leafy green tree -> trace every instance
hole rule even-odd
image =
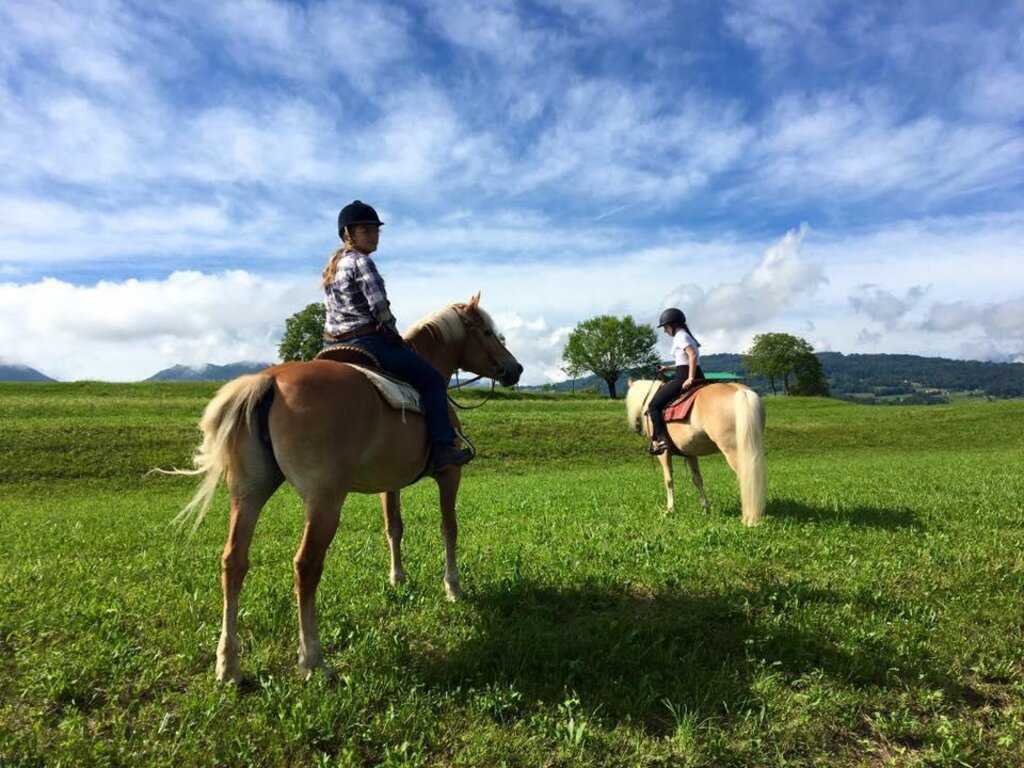
[[[822,365],[817,355],[812,352],[801,356],[796,362],[794,370],[795,381],[793,386],[790,390],[791,394],[801,396],[817,396],[828,397],[830,393],[828,382]]]
[[[817,390],[817,394],[827,394],[827,383],[824,379],[824,374],[810,344],[803,338],[783,333],[768,333],[755,336],[751,348],[743,355],[743,364],[749,372],[761,375],[768,379],[773,393],[777,394],[776,381],[780,379],[785,394],[790,394],[789,378],[794,375],[802,384],[801,389]],[[825,391],[821,392],[822,384]]]
[[[606,382],[611,399],[616,399],[616,383],[622,374],[634,369],[656,365],[658,358],[654,348],[658,337],[651,326],[637,324],[630,315],[620,318],[609,315],[603,315],[580,322],[570,334],[563,352],[564,370],[577,372],[590,371]]]
[[[325,320],[325,308],[323,303],[312,303],[290,316],[285,322],[285,329],[278,348],[279,355],[283,361],[311,360],[322,350],[323,331]]]

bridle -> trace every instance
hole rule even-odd
[[[472,410],[482,407],[493,397],[495,390],[495,379],[491,377],[491,387],[486,397],[479,404],[472,406],[462,405],[455,400],[449,392],[447,396],[449,402],[457,408],[463,410]],[[479,324],[473,321],[463,309],[457,307],[456,312],[467,329],[482,335],[487,335],[481,328]],[[449,387],[448,390],[460,389],[487,377],[483,373],[463,382],[459,380],[459,369],[456,368],[455,373],[456,383],[454,387]],[[486,344],[482,344],[490,363],[497,369],[498,361]]]

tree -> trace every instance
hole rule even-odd
[[[580,322],[570,334],[563,352],[564,369],[578,372],[590,371],[607,383],[611,399],[616,399],[616,382],[621,375],[635,368],[646,367],[656,364],[658,359],[655,348],[657,337],[653,328],[635,323],[631,316],[620,318],[608,315],[603,315]]]
[[[748,371],[768,378],[773,394],[777,394],[776,380],[781,379],[784,392],[790,395],[789,376],[795,376],[797,383],[792,394],[811,394],[828,395],[828,388],[821,365],[810,344],[802,338],[783,333],[767,333],[755,336],[751,348],[743,355],[743,364]]]
[[[799,357],[794,368],[795,382],[789,393],[800,396],[817,396],[828,397],[830,393],[829,386],[821,363],[817,355],[812,352]]]
[[[283,361],[304,360],[312,360],[322,349],[323,332],[325,320],[325,308],[323,303],[314,303],[295,313],[286,320],[284,332],[278,348],[279,355]]]

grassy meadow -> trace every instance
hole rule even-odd
[[[224,491],[193,538],[169,524],[193,492],[194,479],[144,474],[152,467],[186,466],[199,436],[195,424],[213,384],[116,385],[85,383],[0,386],[0,766],[1024,766],[1024,401],[973,402],[927,407],[875,407],[800,398],[767,400],[768,508],[760,527],[742,527],[735,479],[720,456],[701,462],[713,511],[705,515],[680,461],[677,465],[677,513],[666,517],[659,468],[626,426],[622,402],[561,398],[496,399],[462,418],[481,455],[465,470],[459,512],[463,601],[445,602],[435,487],[428,480],[404,491],[406,585],[396,590],[387,584],[387,551],[376,497],[350,496],[319,592],[321,637],[336,678],[303,682],[296,668],[297,626],[290,570],[303,523],[299,498],[286,486],[270,501],[257,528],[240,616],[244,684],[219,686],[213,676],[220,617],[219,556],[227,526]]]

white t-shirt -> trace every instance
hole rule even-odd
[[[696,364],[699,365],[700,361],[699,347],[695,339],[688,333],[684,330],[679,330],[674,334],[671,349],[674,361],[676,366],[684,366],[688,365],[688,358],[685,351],[686,347],[692,347],[696,358]]]

